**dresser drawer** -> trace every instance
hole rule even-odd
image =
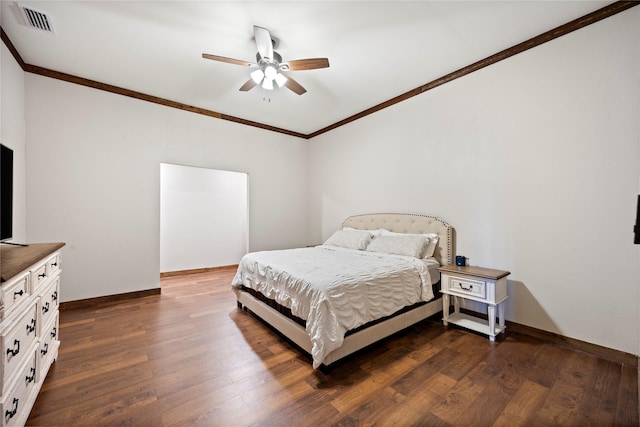
[[[30,294],[30,275],[27,271],[15,277],[0,287],[0,320],[3,320],[9,317],[15,308],[19,306],[24,301],[28,301]]]
[[[37,368],[36,353],[32,351],[29,358],[19,371],[16,379],[12,383],[9,389],[3,396],[0,405],[0,413],[2,416],[1,426],[24,425],[30,411],[37,392],[36,387],[37,381],[36,376]]]
[[[50,257],[47,261],[47,273],[50,277],[55,275],[61,268],[61,254],[59,253],[55,253],[54,255]]]
[[[39,382],[43,381],[52,362],[57,356],[59,344],[58,335],[58,313],[56,313],[53,321],[45,327],[36,356],[38,360],[38,376],[37,381]]]
[[[485,299],[486,297],[486,282],[478,280],[474,280],[466,278],[452,276],[448,276],[448,280],[447,287],[450,292],[462,295],[471,296],[478,298]]]
[[[51,322],[51,319],[55,317],[58,311],[59,299],[59,288],[60,278],[58,275],[51,284],[44,289],[39,295],[37,306],[37,310],[39,317],[39,325],[38,336],[42,336],[44,332],[42,329]]]
[[[0,356],[3,358],[0,390],[4,390],[11,376],[24,359],[28,356],[27,352],[36,339],[37,321],[36,305],[34,303],[29,309],[24,312],[17,322],[14,323],[1,339]]]
[[[31,279],[32,289],[32,293],[37,293],[39,290],[48,280],[47,263],[43,262],[39,264],[33,269],[31,271],[32,278]]]

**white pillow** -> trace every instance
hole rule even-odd
[[[385,253],[410,256],[421,259],[426,247],[431,242],[428,237],[417,235],[396,235],[392,236],[388,235],[381,235],[371,240],[366,250],[373,252],[381,252]]]
[[[380,235],[383,236],[421,236],[429,238],[429,243],[422,254],[419,258],[428,258],[434,256],[435,249],[439,239],[438,235],[434,233],[413,234],[409,233],[401,233],[393,232],[382,228]]]
[[[384,230],[380,229],[375,229],[371,230],[367,229],[368,230],[362,229],[357,229],[349,227],[343,227],[343,230],[361,232],[366,232],[372,235],[372,237],[374,237],[379,236],[382,232]]]
[[[334,246],[352,249],[364,250],[372,239],[372,235],[366,231],[356,230],[339,230],[326,240],[324,244]]]

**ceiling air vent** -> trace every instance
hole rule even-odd
[[[20,11],[25,20],[25,22],[28,26],[48,32],[54,33],[52,25],[52,21],[50,17],[45,13],[19,4]]]

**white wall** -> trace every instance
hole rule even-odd
[[[25,171],[26,167],[25,156],[25,84],[24,73],[7,48],[4,43],[0,43],[1,49],[0,56],[0,79],[1,99],[0,114],[1,118],[0,127],[0,142],[14,151],[14,177],[13,200],[13,238],[11,242],[26,243],[26,180]]]
[[[248,175],[244,173],[162,163],[160,167],[160,272],[171,272],[238,264],[241,258],[248,250]]]
[[[457,230],[457,253],[469,256],[471,264],[511,270],[506,315],[508,320],[634,354],[639,352],[639,248],[633,245],[632,229],[640,172],[640,7],[632,9],[472,74],[316,138],[310,141],[310,206],[312,237],[317,243],[328,237],[347,215],[371,212],[412,212],[437,215],[449,221]]]
[[[250,173],[250,250],[299,246],[307,243],[306,146],[301,139],[236,124],[31,74],[26,74],[27,168],[28,237],[30,241],[65,241],[62,301],[67,301],[155,288],[159,286],[160,163],[186,164],[193,166]]]

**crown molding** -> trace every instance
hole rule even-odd
[[[618,1],[593,12],[548,31],[462,68],[400,95],[340,121],[307,135],[309,139],[352,122],[386,108],[401,102],[486,67],[550,41],[582,28],[631,8],[640,4],[638,1]]]
[[[2,28],[0,26],[0,33],[2,40],[22,69],[27,72],[93,88],[161,105],[236,123],[305,139],[310,139],[345,125],[440,86],[513,56],[597,22],[636,6],[640,5],[639,1],[617,1],[602,8],[520,43],[432,81],[323,128],[309,134],[305,134],[233,116],[151,95],[88,79],[29,64],[25,62]]]

